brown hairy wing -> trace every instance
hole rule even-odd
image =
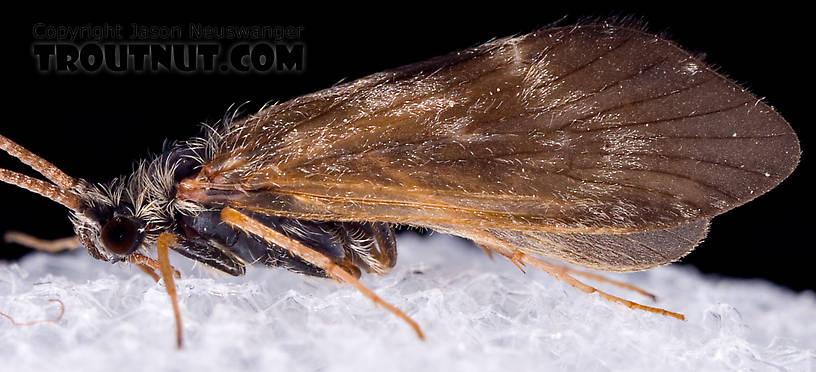
[[[220,203],[277,215],[328,220],[373,220],[423,225],[453,223],[462,226],[502,229],[594,233],[622,233],[669,228],[709,218],[751,200],[781,182],[796,166],[800,152],[797,137],[785,120],[769,106],[671,42],[636,29],[599,24],[541,30],[519,37],[502,39],[450,55],[380,73],[269,107],[229,126],[214,136],[215,152],[196,179],[187,180],[180,186],[179,197],[201,202]]]
[[[471,239],[475,242],[509,257],[513,257],[516,251],[529,255],[554,259],[592,269],[610,271],[630,271],[643,270],[662,265],[675,261],[692,251],[706,236],[710,220],[700,221],[667,229],[625,234],[602,234],[562,233],[535,231],[518,231],[494,229],[470,229],[454,225],[433,225],[428,227],[435,230]]]

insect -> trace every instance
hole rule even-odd
[[[680,314],[635,303],[597,290],[574,278],[598,276],[545,261],[553,259],[592,269],[611,271],[643,270],[675,261],[692,250],[705,236],[711,219],[772,189],[795,170],[801,152],[795,132],[776,111],[675,44],[635,27],[597,23],[545,29],[521,36],[495,40],[473,48],[380,73],[261,109],[258,113],[205,128],[201,137],[173,143],[153,159],[140,163],[132,175],[101,185],[74,178],[1,135],[0,148],[42,174],[48,182],[0,168],[0,180],[36,192],[69,208],[78,239],[95,259],[133,263],[158,280],[161,276],[173,303],[179,347],[183,337],[168,249],[228,274],[242,276],[247,265],[258,263],[345,282],[408,323],[422,337],[420,327],[404,313],[381,299],[357,281],[362,273],[386,274],[396,261],[395,223],[428,228],[470,239],[487,252],[505,256],[519,266],[538,267],[577,288],[628,306],[683,319]],[[40,249],[61,246],[20,236],[17,240]],[[610,283],[639,291],[621,282]]]

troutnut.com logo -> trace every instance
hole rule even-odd
[[[32,28],[34,41],[31,49],[35,62],[35,68],[42,73],[218,73],[280,73],[303,72],[305,63],[305,46],[301,40],[303,26],[278,26],[212,25],[196,24],[163,26],[135,24],[111,24],[59,25],[36,23]]]

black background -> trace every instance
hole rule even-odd
[[[344,78],[348,80],[467,47],[493,38],[528,32],[567,16],[562,25],[580,18],[633,15],[648,22],[650,31],[663,32],[689,50],[706,54],[706,60],[771,104],[786,117],[799,135],[804,154],[796,172],[776,189],[748,204],[714,219],[708,239],[683,261],[706,271],[730,276],[766,278],[795,289],[815,289],[813,243],[806,239],[813,226],[812,191],[806,178],[814,172],[809,150],[813,145],[812,115],[813,68],[810,57],[813,31],[806,10],[753,7],[749,9],[709,9],[703,4],[663,3],[663,7],[645,8],[632,6],[567,8],[544,3],[537,9],[509,3],[494,4],[489,8],[436,9],[440,6],[411,4],[411,9],[383,7],[381,13],[328,9],[315,5],[307,9],[237,9],[235,13],[199,16],[184,11],[179,17],[148,15],[107,16],[71,15],[48,8],[8,15],[3,25],[5,40],[2,56],[3,92],[0,132],[56,164],[69,175],[100,183],[130,170],[134,160],[160,150],[164,139],[182,139],[196,134],[198,122],[212,123],[221,118],[231,104],[250,101],[247,110],[254,110],[267,101],[280,101],[325,88]],[[31,51],[32,27],[36,21],[58,26],[107,23],[185,26],[189,22],[217,25],[291,25],[304,27],[302,40],[307,50],[305,71],[300,74],[156,74],[45,74],[37,72]],[[19,230],[47,238],[65,237],[72,233],[64,208],[50,201],[3,183],[0,187],[0,231]],[[12,259],[28,252],[23,247],[0,245],[0,258]],[[0,167],[34,174],[6,155],[0,156]]]

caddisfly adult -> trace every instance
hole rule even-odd
[[[70,176],[1,135],[0,148],[40,172],[50,183],[0,168],[0,179],[45,196],[69,208],[78,239],[97,260],[132,262],[157,279],[161,276],[173,301],[179,346],[181,342],[181,325],[168,249],[231,275],[243,275],[246,265],[258,263],[345,282],[410,324],[421,338],[419,326],[401,311],[384,301],[357,281],[362,272],[384,274],[395,265],[397,254],[393,223],[423,227],[471,239],[484,250],[504,256],[517,264],[537,267],[584,291],[597,291],[574,277],[594,275],[548,263],[547,258],[593,269],[613,271],[643,270],[671,262],[690,252],[706,234],[711,218],[771,190],[795,169],[800,155],[799,141],[789,124],[772,108],[673,43],[639,29],[602,23],[544,29],[522,36],[500,39],[466,50],[384,72],[270,106],[244,118],[206,129],[201,137],[172,143],[163,153],[140,165],[132,175],[107,184],[94,184]],[[602,297],[636,308],[682,318],[680,314],[638,304],[597,290]],[[58,249],[65,244],[49,244],[19,236],[17,240],[33,247]]]

